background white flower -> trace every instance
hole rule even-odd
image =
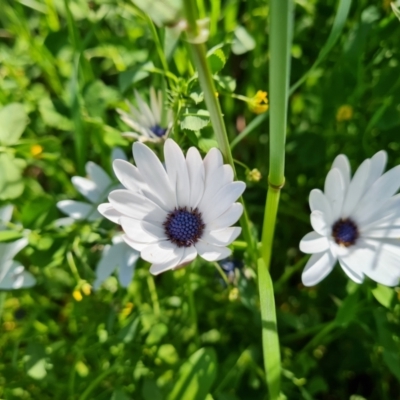
[[[139,93],[135,90],[135,96],[138,108],[135,108],[131,103],[127,101],[130,112],[128,113],[120,109],[116,109],[121,116],[121,119],[135,132],[124,132],[123,136],[131,137],[142,142],[149,141],[154,142],[158,142],[166,139],[168,136],[172,127],[172,114],[171,109],[167,111],[167,127],[161,125],[162,119],[162,113],[164,105],[161,91],[156,92],[152,86],[150,89],[150,106],[144,101]]]
[[[27,246],[28,241],[25,237],[10,243],[4,242],[0,243],[0,289],[15,289],[32,287],[36,282],[36,281],[32,274],[25,269],[21,264],[13,259],[15,255],[25,247]],[[4,207],[0,208],[0,231],[5,230],[6,228],[6,223],[10,221],[12,216],[13,206],[9,205]]]
[[[220,151],[215,148],[210,150],[203,161],[197,149],[193,147],[189,149],[185,158],[179,146],[169,138],[164,144],[165,168],[155,154],[146,146],[139,142],[133,143],[133,151],[136,167],[125,161],[119,160],[114,161],[114,172],[127,190],[116,190],[109,194],[109,202],[99,206],[99,211],[107,218],[121,225],[125,233],[123,237],[127,244],[141,252],[141,257],[152,264],[149,272],[156,274],[184,265],[192,261],[198,255],[209,261],[217,261],[227,257],[232,253],[227,246],[242,232],[240,227],[229,227],[241,217],[243,209],[241,203],[235,203],[245,189],[244,182],[233,182],[233,171],[229,165],[224,165]]]
[[[109,192],[117,188],[123,187],[113,179],[99,166],[91,161],[86,164],[87,178],[76,176],[72,177],[72,182],[75,187],[90,203],[71,200],[64,200],[57,203],[57,207],[63,212],[70,216],[61,223],[64,225],[71,223],[75,220],[83,220],[94,221],[102,218],[102,216],[97,210],[97,206],[102,202],[106,200]],[[134,270],[139,253],[126,244],[121,238],[119,233],[112,238],[112,245],[106,245],[103,250],[101,258],[96,267],[96,278],[93,285],[94,289],[98,289],[105,280],[117,269],[119,270],[119,279],[120,283],[123,287],[127,287],[133,278]],[[112,160],[126,160],[126,156],[121,149],[115,148],[112,153]]]
[[[351,180],[349,161],[345,155],[339,155],[335,160],[326,178],[324,192],[315,188],[310,194],[311,222],[314,231],[306,235],[300,242],[300,248],[303,252],[312,254],[302,274],[302,281],[307,286],[315,285],[328,275],[334,267],[337,260],[344,271],[352,280],[358,283],[363,282],[365,275],[379,283],[390,286],[398,285],[400,273],[400,195],[393,195],[400,189],[400,165],[382,174],[388,157],[384,151],[380,151],[362,163]]]

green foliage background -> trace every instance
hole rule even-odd
[[[101,289],[77,302],[72,295],[81,281],[92,282],[102,246],[110,242],[113,226],[105,221],[98,224],[79,223],[64,229],[55,227],[53,221],[61,216],[56,207],[57,200],[79,198],[69,179],[74,175],[84,175],[84,164],[91,159],[110,172],[110,156],[113,146],[122,146],[130,157],[130,143],[119,134],[127,129],[114,110],[133,97],[133,87],[147,97],[150,85],[161,87],[162,69],[148,18],[130,1],[3,0],[0,15],[0,105],[4,107],[0,119],[0,204],[15,203],[14,220],[30,230],[28,247],[17,256],[39,281],[35,287],[1,294],[0,357],[0,399],[62,399],[227,400],[267,398],[262,363],[260,314],[254,266],[247,263],[230,286],[222,285],[214,265],[197,260],[190,268],[168,273],[151,280],[146,263],[139,261],[134,280],[127,290],[120,288],[116,278],[110,278]],[[400,98],[399,49],[400,23],[392,13],[389,2],[360,0],[352,3],[349,16],[335,46],[290,97],[286,181],[279,213],[271,272],[274,281],[283,366],[283,393],[290,399],[397,399],[400,392],[400,292],[368,282],[360,286],[348,281],[339,267],[317,287],[303,288],[299,275],[307,259],[298,249],[299,239],[309,231],[308,194],[312,188],[320,188],[336,154],[346,153],[354,168],[381,148],[388,152],[390,167],[400,163]],[[263,177],[260,182],[249,182],[245,197],[255,232],[260,232],[264,207],[268,161],[268,113],[254,116],[243,102],[231,97],[231,92],[251,97],[259,90],[268,90],[268,2],[260,0],[204,0],[206,14],[211,16],[211,33],[207,48],[223,44],[209,59],[214,69],[224,116],[231,142],[254,120],[254,128],[233,150],[240,179],[245,180],[247,169],[259,168]],[[155,28],[166,43],[165,50],[173,84],[169,102],[178,113],[174,136],[185,150],[195,142],[203,151],[215,143],[205,115],[192,121],[187,118],[205,108],[184,41],[175,42],[164,29]],[[329,36],[337,6],[336,0],[297,0],[292,55],[291,85],[309,70]],[[337,118],[341,106],[348,105],[353,110],[348,120]],[[243,258],[246,249],[235,246],[235,258]],[[195,299],[196,315],[190,312],[190,291]],[[43,150],[39,155],[33,150],[38,144]],[[17,122],[10,120],[10,115],[18,115]],[[197,321],[198,335],[192,322]]]

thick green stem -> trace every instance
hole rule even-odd
[[[262,235],[261,254],[258,264],[258,272],[262,326],[263,350],[266,378],[270,399],[274,400],[278,399],[280,392],[281,365],[273,287],[269,271],[271,262],[273,241],[281,189],[285,181],[284,173],[285,165],[285,149],[290,63],[290,55],[292,24],[292,0],[270,0],[270,34],[269,38],[270,60],[269,92],[270,104],[270,166],[268,182],[269,186],[267,196],[265,209]]]
[[[194,64],[196,66],[201,87],[204,93],[204,99],[208,110],[210,114],[210,119],[215,133],[219,148],[225,161],[231,165],[236,179],[236,171],[230,147],[227,133],[216,91],[211,71],[207,61],[205,44],[201,43],[195,43],[199,32],[197,24],[197,20],[198,14],[197,9],[196,0],[184,0],[185,11],[188,24],[188,34],[189,46]],[[243,206],[244,211],[240,221],[243,231],[244,237],[249,247],[249,253],[254,260],[257,260],[256,251],[256,246],[251,232],[249,220],[243,199],[239,199]]]

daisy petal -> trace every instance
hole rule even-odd
[[[211,221],[215,219],[227,211],[227,210],[241,195],[245,189],[245,183],[239,181],[223,186],[218,192],[210,201],[207,205],[202,202],[202,207],[199,207],[199,210],[202,214],[203,220],[206,224]]]
[[[73,184],[77,191],[83,195],[86,199],[92,203],[97,203],[105,200],[107,193],[105,194],[100,191],[95,182],[86,178],[81,177],[77,176],[73,176],[71,180]]]
[[[148,126],[151,127],[157,125],[157,122],[154,117],[149,107],[143,100],[140,94],[135,90],[135,96],[137,103],[138,106],[142,115],[145,119]]]
[[[223,165],[223,161],[221,152],[216,148],[211,148],[208,152],[203,161],[207,177],[208,176],[212,175],[213,171],[219,167]]]
[[[165,242],[161,242],[150,244],[141,251],[141,258],[149,262],[154,263],[160,263],[172,260],[183,255],[184,247],[178,247],[174,244],[168,241],[163,241]]]
[[[3,290],[26,288],[31,287],[35,285],[36,281],[32,274],[25,270],[25,268],[16,261],[8,261],[3,267],[0,274],[0,289]]]
[[[230,256],[231,255],[231,251],[229,248],[225,247],[216,246],[214,245],[201,240],[199,240],[195,245],[197,251],[199,255],[203,258],[208,261],[216,261],[221,260]]]
[[[148,243],[143,243],[137,242],[131,239],[126,235],[122,235],[122,237],[126,244],[135,250],[139,252],[140,252],[146,247],[150,244]]]
[[[219,230],[205,231],[202,236],[202,240],[215,244],[219,246],[226,246],[230,244],[240,235],[241,231],[241,227],[229,227]]]
[[[303,237],[300,242],[300,250],[305,253],[310,254],[318,253],[323,252],[329,249],[329,241],[326,236],[322,236],[315,232],[310,232]]]
[[[101,285],[114,271],[120,263],[121,259],[120,247],[113,245],[106,245],[103,250],[101,259],[100,260],[96,267],[96,278],[93,284],[94,290],[98,290]]]
[[[163,166],[153,151],[141,143],[135,142],[133,145],[133,152],[135,161],[140,173],[150,189],[157,197],[159,206],[166,210],[173,210],[177,205],[175,195],[169,182],[168,176]]]
[[[164,145],[164,153],[167,172],[171,186],[176,194],[177,204],[178,207],[188,207],[190,203],[190,187],[189,176],[184,156],[179,146],[172,139],[167,139]]]
[[[364,274],[358,269],[359,270],[355,270],[351,268],[345,263],[343,259],[339,258],[339,263],[346,275],[356,283],[361,284],[364,280]]]
[[[94,182],[100,193],[104,193],[105,197],[107,195],[107,191],[111,186],[112,182],[110,178],[106,172],[98,165],[90,161],[86,164],[86,171],[89,178],[91,180]]]
[[[351,181],[347,191],[343,206],[342,215],[343,218],[347,218],[353,211],[359,203],[360,200],[365,191],[366,185],[369,178],[371,160],[367,159],[360,165]]]
[[[138,169],[134,166],[128,162],[124,160],[116,159],[113,164],[113,168],[116,176],[125,188],[132,191],[137,192],[144,186],[144,183]]]
[[[115,209],[110,203],[102,203],[104,204],[100,204],[97,208],[98,212],[106,218],[113,222],[117,224],[120,224],[119,220],[122,215],[122,214]]]
[[[0,272],[1,274],[2,264],[9,260],[12,260],[17,253],[18,253],[24,248],[28,245],[28,239],[26,238],[21,238],[21,239],[8,243],[4,242],[0,243]]]
[[[324,216],[325,221],[329,225],[331,225],[333,221],[332,213],[332,209],[330,204],[324,193],[321,190],[317,189],[313,189],[310,194],[309,202],[310,204],[311,211],[315,211],[317,210],[321,212]]]
[[[367,182],[366,187],[367,189],[371,187],[374,182],[379,178],[380,178],[384,171],[387,161],[387,154],[384,150],[377,152],[371,159],[371,165],[369,178]]]
[[[167,240],[163,227],[144,221],[138,221],[124,216],[120,218],[120,223],[126,235],[131,239],[136,242],[143,243],[153,243],[157,242],[161,240]]]
[[[392,196],[397,192],[400,186],[400,166],[397,166],[387,172],[374,182],[372,186],[368,189],[353,216],[361,221],[366,219],[372,215]]]
[[[96,209],[94,205],[82,202],[70,200],[64,200],[57,203],[57,208],[65,214],[76,220],[83,220],[88,219],[86,220],[93,221],[98,219],[102,217],[101,216]]]
[[[112,151],[111,158],[113,162],[118,159],[127,161],[127,158],[125,152],[119,147],[115,147]]]
[[[0,221],[6,223],[10,221],[12,216],[13,208],[14,208],[13,205],[6,205],[8,206],[1,207],[0,210]],[[0,229],[2,229],[1,224],[0,225]]]
[[[243,212],[243,208],[242,204],[238,203],[233,203],[231,207],[224,213],[217,218],[207,223],[207,230],[215,230],[224,228],[232,225],[238,221]]]
[[[167,215],[162,209],[148,199],[141,195],[127,190],[116,190],[109,194],[109,200],[115,210],[128,217],[138,220],[146,219],[146,220],[155,222],[164,221]]]
[[[314,286],[322,280],[331,272],[335,265],[336,259],[329,250],[325,252],[316,254],[314,254],[311,256],[304,269],[302,275],[302,281],[305,286]]]
[[[350,164],[348,159],[345,155],[341,154],[336,157],[332,165],[331,169],[337,168],[339,171],[343,179],[343,181],[345,188],[345,192],[349,186],[351,178],[351,171]]]
[[[325,215],[324,213],[318,210],[311,212],[310,218],[311,224],[314,230],[319,234],[323,236],[327,236],[330,234],[331,226],[326,220]]]
[[[395,286],[399,283],[400,273],[399,263],[400,249],[400,242],[397,246],[390,243],[386,243],[383,241],[363,239],[362,238],[357,241],[357,247],[345,257],[343,257],[344,262],[352,269],[356,271],[361,270],[362,272],[373,280],[387,286]]]
[[[345,185],[341,172],[336,168],[332,168],[328,173],[325,182],[324,192],[327,199],[330,204],[332,211],[332,221],[336,221],[340,216],[343,204],[345,193]]]
[[[183,257],[184,250],[182,248],[182,254],[180,254],[174,258],[170,260],[166,261],[163,261],[159,263],[153,263],[150,268],[150,273],[154,275],[157,275],[163,272],[174,269],[178,266],[180,262]]]
[[[191,147],[188,151],[186,157],[186,162],[189,175],[190,185],[190,199],[189,206],[193,208],[193,209],[197,207],[199,203],[203,196],[204,190],[205,171],[202,159],[198,151],[195,147]]]

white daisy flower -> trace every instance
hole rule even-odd
[[[75,220],[83,220],[94,221],[102,218],[102,216],[97,210],[97,206],[106,200],[108,195],[112,190],[124,187],[111,178],[99,165],[89,161],[86,165],[87,178],[76,176],[72,177],[72,182],[75,187],[90,203],[70,200],[64,200],[57,203],[57,207],[70,217],[62,220],[60,224],[65,225],[71,223]],[[94,289],[98,289],[105,280],[118,268],[119,274],[119,279],[121,286],[127,287],[133,278],[134,270],[139,254],[122,240],[121,234],[116,234],[112,240],[112,245],[106,245],[103,250],[101,258],[96,267],[96,279],[93,285]],[[124,152],[118,148],[114,148],[112,155],[112,160],[127,160]]]
[[[315,188],[310,194],[311,222],[314,231],[306,235],[300,242],[301,251],[312,254],[302,274],[302,280],[305,286],[315,285],[328,275],[334,267],[337,260],[347,276],[357,283],[363,282],[365,275],[377,282],[389,286],[398,285],[400,273],[400,195],[394,195],[400,188],[400,165],[383,174],[387,159],[387,152],[381,151],[362,163],[351,180],[350,164],[346,156],[340,154],[335,160],[326,178],[324,192]]]
[[[32,274],[25,270],[25,267],[21,265],[18,261],[13,260],[14,256],[25,247],[27,246],[28,242],[27,238],[22,238],[10,243],[4,242],[0,243],[0,290],[18,289],[31,287],[35,285],[36,281]],[[12,204],[11,205],[0,208],[0,230],[6,230],[6,225],[11,219],[13,208]]]
[[[135,90],[135,96],[138,108],[135,108],[131,103],[127,101],[130,112],[128,113],[120,109],[116,109],[121,116],[121,119],[131,128],[135,131],[131,132],[124,132],[123,136],[131,137],[142,142],[148,141],[155,142],[159,142],[165,140],[168,136],[172,127],[172,114],[171,110],[168,110],[167,115],[167,126],[165,127],[161,125],[163,105],[162,92],[160,91],[156,94],[155,90],[152,86],[150,89],[150,107],[143,99],[139,93]]]
[[[220,151],[215,148],[211,149],[203,160],[195,147],[189,149],[185,158],[179,146],[169,138],[164,144],[165,168],[155,154],[144,144],[137,142],[133,144],[133,151],[136,167],[125,161],[119,160],[114,161],[114,172],[127,190],[114,190],[108,197],[109,202],[98,206],[99,212],[112,221],[121,225],[125,233],[123,237],[126,243],[141,253],[141,257],[152,264],[150,271],[154,275],[190,263],[198,254],[207,261],[217,261],[227,257],[232,253],[227,246],[239,236],[241,228],[232,226],[241,216],[243,209],[241,203],[235,203],[245,189],[244,182],[234,182],[232,168],[228,165],[224,165]]]

